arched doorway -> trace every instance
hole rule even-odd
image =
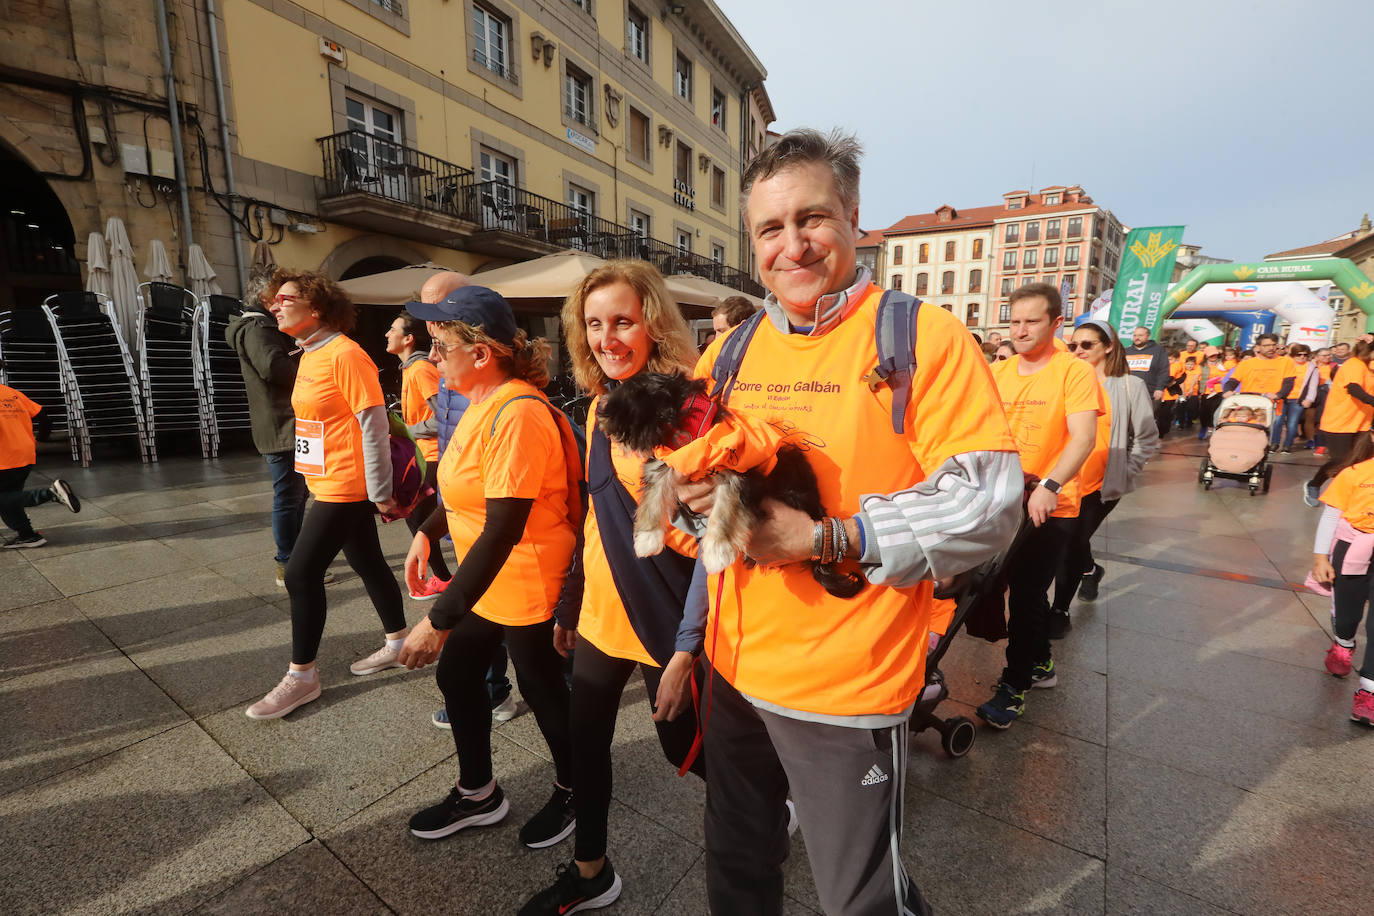
[[[36,307],[48,296],[56,292],[81,288],[80,268],[75,256],[75,239],[73,227],[64,206],[45,180],[7,146],[0,142],[0,233],[0,309]]]
[[[339,280],[347,280],[405,267],[409,263],[398,258],[387,256],[370,256],[358,261],[350,266],[340,275]]]

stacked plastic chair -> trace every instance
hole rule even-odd
[[[0,361],[4,361],[0,373],[0,382],[21,391],[44,408],[36,421],[39,437],[46,440],[51,433],[67,433],[67,410],[63,390],[63,378],[52,328],[42,310],[33,308],[0,311]],[[79,460],[76,438],[69,435],[74,460]]]
[[[87,467],[91,461],[93,440],[136,438],[143,462],[157,461],[155,441],[145,423],[137,377],[112,304],[108,296],[90,292],[66,292],[47,297],[42,308],[53,330],[68,419],[68,427],[74,441],[73,457]]]
[[[203,298],[200,305],[201,315],[200,332],[205,343],[207,384],[213,417],[212,442],[216,455],[223,432],[252,429],[247,394],[237,353],[226,341],[225,331],[229,322],[242,311],[242,303],[234,297],[216,294]]]
[[[160,282],[152,282],[139,285],[138,361],[145,422],[150,435],[182,435],[194,431],[199,435],[203,458],[217,453],[212,440],[213,416],[205,374],[205,358],[202,335],[195,331],[199,318],[197,301],[190,291],[176,285]]]

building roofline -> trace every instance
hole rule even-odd
[[[728,18],[712,0],[676,0],[685,8],[682,17],[684,25],[709,47],[712,43],[711,38],[722,38],[730,42],[739,53],[744,65],[739,68],[744,83],[748,86],[762,83],[767,77],[767,72],[762,63]],[[693,21],[693,12],[698,12],[704,22],[698,27]],[[664,18],[673,14],[666,11],[660,15]],[[719,31],[719,35],[701,34]]]

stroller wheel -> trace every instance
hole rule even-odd
[[[976,740],[977,730],[973,722],[966,717],[958,716],[945,721],[940,729],[942,747],[948,756],[952,758],[958,758],[967,754]]]
[[[1203,483],[1205,479],[1209,462],[1205,457],[1200,464],[1197,479],[1198,483]]]

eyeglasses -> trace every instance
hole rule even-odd
[[[1080,342],[1070,342],[1066,345],[1069,352],[1075,352],[1081,347],[1084,351],[1088,351],[1098,346],[1098,342],[1085,340]]]
[[[457,343],[451,345],[445,344],[437,338],[433,338],[431,344],[431,352],[441,359],[445,357],[451,352],[462,345]]]
[[[299,295],[295,295],[278,293],[272,301],[276,305],[284,305],[293,303],[299,300],[304,300],[306,297]]]

